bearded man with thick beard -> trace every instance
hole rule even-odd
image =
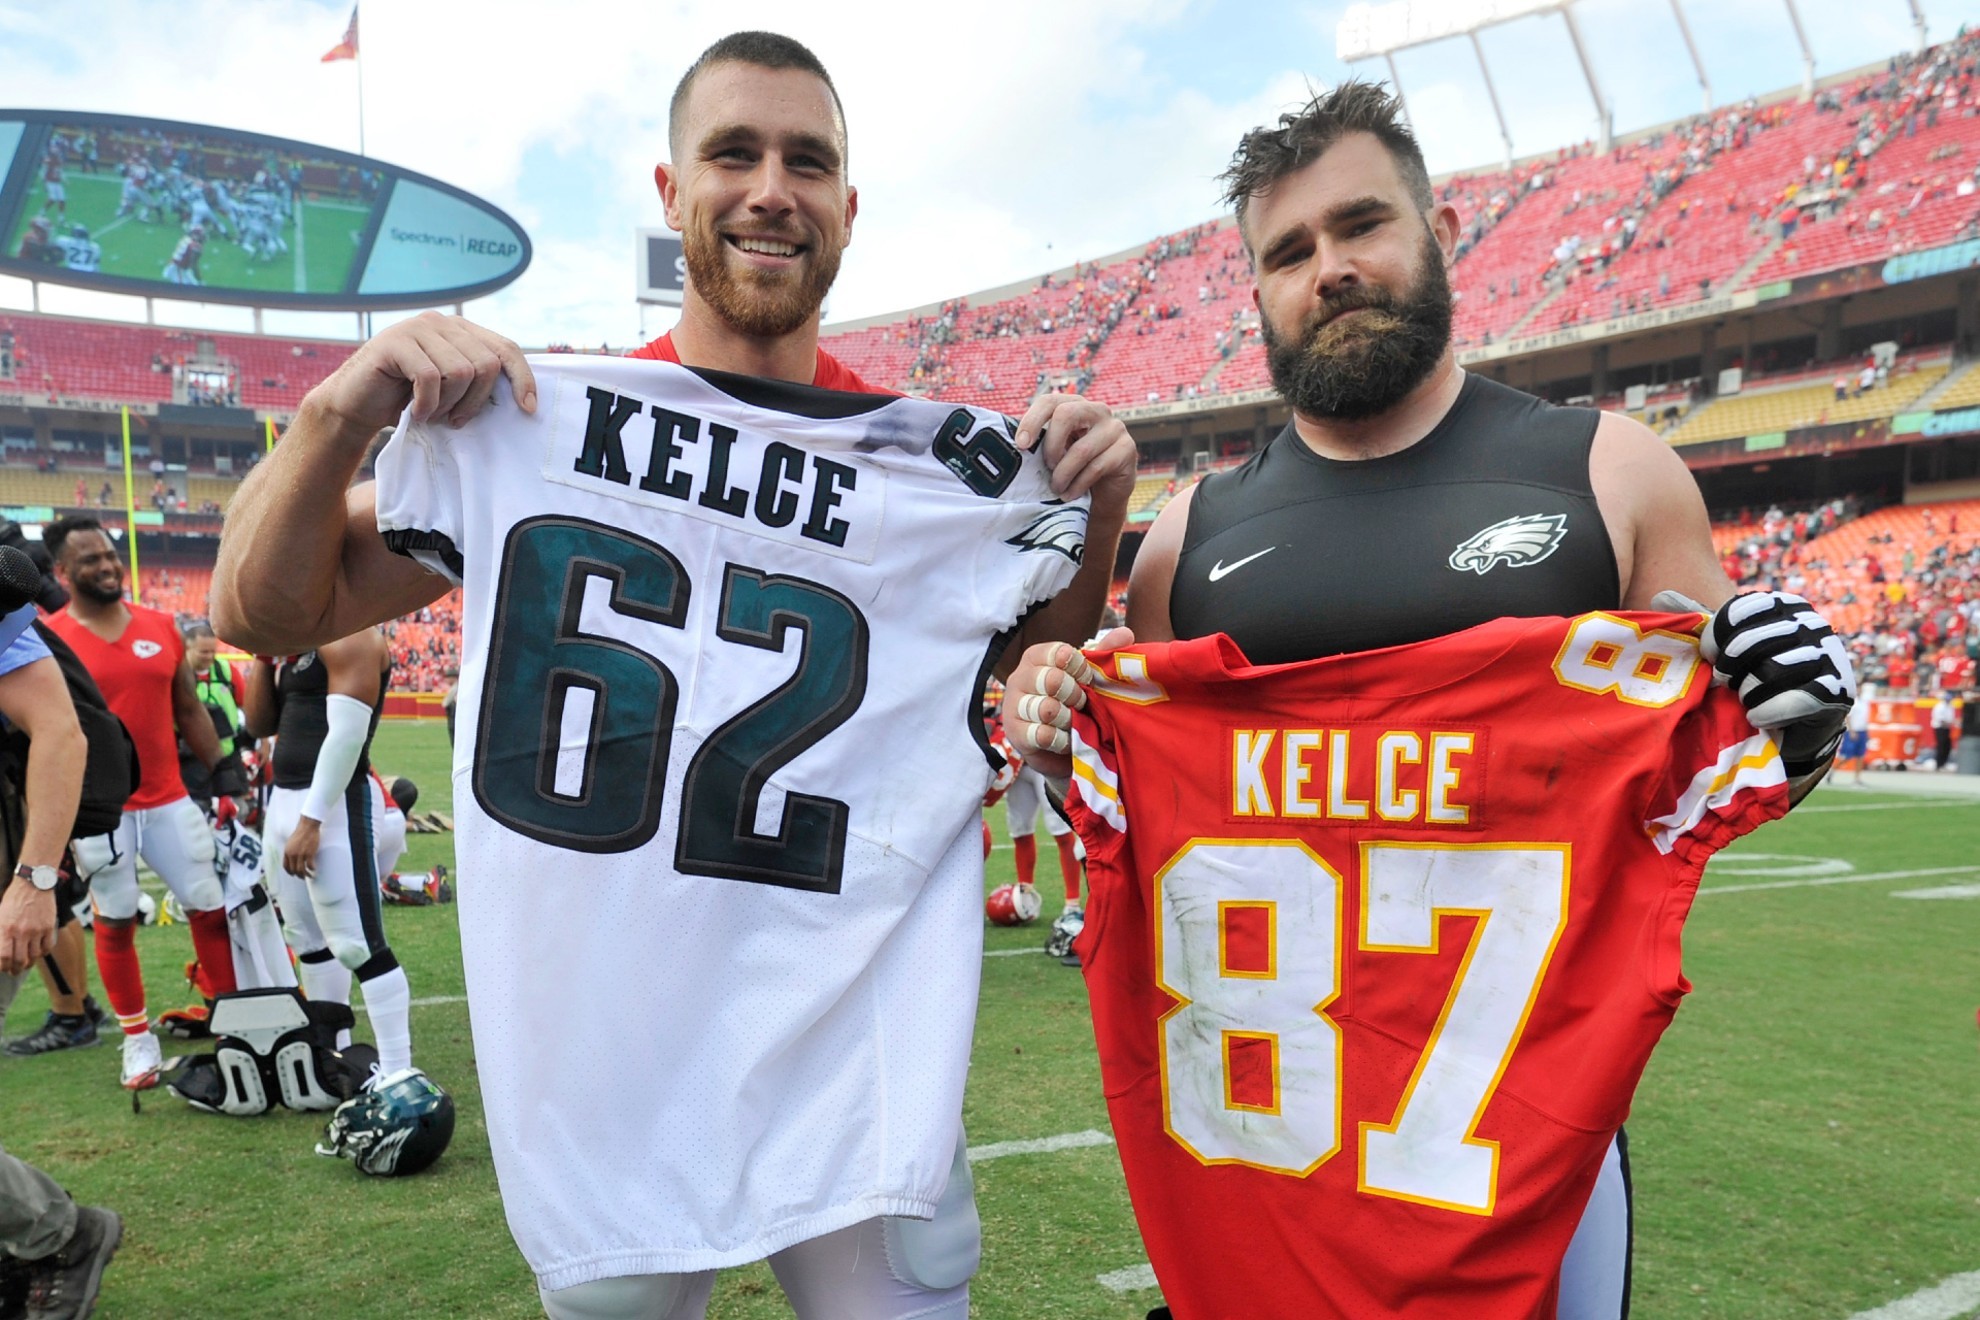
[[[1461,222],[1456,209],[1437,199],[1399,101],[1379,86],[1351,81],[1244,137],[1224,180],[1255,272],[1255,291],[1273,382],[1293,411],[1286,427],[1247,463],[1185,489],[1161,511],[1132,565],[1127,627],[1099,638],[1099,649],[1228,633],[1253,665],[1287,663],[1422,642],[1497,619],[1650,608],[1659,592],[1678,592],[1709,613],[1734,596],[1714,552],[1700,490],[1670,446],[1628,416],[1555,406],[1458,367],[1452,347],[1451,267]],[[1618,1133],[1561,1268],[1559,1320],[1618,1320],[1627,1314],[1631,1219],[1625,1139]],[[1012,675],[1008,691],[1030,695],[1005,707],[1011,743],[1046,775],[1069,773],[1067,707],[1083,707],[1095,671],[1072,647],[1033,645]],[[1795,792],[1805,793],[1825,770],[1842,723],[1815,689],[1844,680],[1820,662],[1798,727],[1778,729]],[[1752,594],[1740,603],[1813,619],[1812,631],[1830,632],[1802,603],[1784,604]],[[1105,960],[1105,927],[1094,954]]]

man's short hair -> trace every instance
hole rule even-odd
[[[1310,164],[1349,133],[1373,134],[1387,149],[1418,210],[1428,211],[1436,202],[1418,140],[1404,118],[1402,102],[1380,84],[1351,79],[1311,99],[1304,107],[1281,116],[1276,126],[1262,126],[1245,134],[1221,180],[1226,186],[1224,201],[1234,206],[1241,232],[1249,204],[1283,179]]]
[[[80,532],[93,531],[104,533],[105,529],[98,519],[83,514],[56,519],[44,525],[42,536],[43,544],[53,558],[59,561],[65,544],[72,535]]]
[[[210,638],[217,640],[217,635],[210,623],[204,620],[193,620],[184,624],[181,630],[183,638],[189,643],[195,640]]]
[[[680,139],[684,108],[693,83],[706,68],[722,63],[741,63],[772,70],[799,69],[813,74],[825,84],[832,97],[838,122],[842,160],[845,154],[846,134],[844,109],[830,75],[816,55],[800,42],[777,33],[753,30],[733,33],[718,40],[703,52],[681,78],[672,96],[669,111],[669,149],[678,162],[684,147]]]

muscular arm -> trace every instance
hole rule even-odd
[[[376,526],[375,489],[368,483],[346,491],[375,430],[366,429],[360,439],[306,402],[282,444],[254,470],[230,504],[219,550],[211,602],[216,627],[243,646],[262,652],[296,653],[430,604],[447,590],[446,582],[388,549]],[[324,491],[344,492],[338,500],[323,499]]]
[[[292,653],[319,647],[429,603],[443,593],[447,584],[387,549],[376,528],[374,491],[367,485],[346,491],[372,438],[409,408],[414,420],[463,424],[485,407],[499,379],[506,375],[521,411],[533,412],[537,401],[533,375],[515,343],[462,319],[428,312],[382,331],[306,396],[283,443],[253,472],[230,504],[211,593],[214,623],[222,634],[255,652]]]
[[[325,664],[329,694],[350,697],[375,710],[380,697],[380,675],[385,666],[387,647],[383,637],[373,628],[367,627],[359,632],[319,648],[318,657]]]
[[[204,768],[211,771],[221,758],[218,736],[206,707],[199,701],[190,667],[182,659],[174,675],[172,687],[173,714],[179,736],[185,741]]]
[[[26,824],[19,862],[31,865],[55,865],[60,862],[78,807],[88,748],[58,664],[51,658],[38,660],[0,676],[0,713],[30,736],[25,793]]]
[[[1604,414],[1599,421],[1590,458],[1590,481],[1616,551],[1623,609],[1650,609],[1653,596],[1663,590],[1677,591],[1714,610],[1735,594],[1712,546],[1709,519],[1695,480],[1671,446],[1643,424],[1617,414]]]
[[[1016,443],[1020,449],[1036,448],[1046,462],[1055,494],[1067,500],[1091,496],[1081,566],[1065,590],[1030,616],[995,668],[999,678],[1007,678],[1027,647],[1042,642],[1063,641],[1076,645],[1091,637],[1102,618],[1136,470],[1136,448],[1127,427],[1104,406],[1074,395],[1050,394],[1035,400],[1017,426]]]
[[[1146,642],[1175,640],[1170,612],[1171,590],[1187,526],[1189,505],[1196,487],[1192,485],[1177,493],[1159,513],[1136,556],[1130,576],[1127,625],[1136,640]]]
[[[1676,591],[1712,611],[1722,606],[1736,594],[1712,545],[1709,517],[1695,481],[1671,446],[1639,423],[1616,414],[1604,414],[1598,426],[1590,461],[1591,484],[1616,547],[1624,609],[1651,609],[1653,599],[1660,591]],[[1790,781],[1790,804],[1799,804],[1826,774],[1827,764],[1813,773]]]
[[[87,750],[66,685],[56,661],[45,657],[0,676],[0,713],[30,735],[26,775],[24,836],[17,865],[50,866],[59,864],[78,806]],[[6,883],[4,897],[0,897],[0,972],[19,972],[54,947],[55,919],[53,895],[15,879]]]
[[[257,739],[267,739],[276,732],[280,708],[276,700],[273,665],[257,658],[249,671],[241,703],[244,722],[248,732]]]

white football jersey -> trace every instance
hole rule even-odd
[[[379,525],[387,540],[465,588],[455,794],[464,959],[488,1129],[511,1229],[544,1288],[604,1277],[732,1266],[879,1214],[929,1216],[943,1190],[957,1140],[980,966],[982,882],[978,808],[992,773],[977,708],[992,640],[1068,582],[1082,553],[1087,508],[1054,499],[1041,460],[1014,448],[1003,416],[924,399],[842,394],[631,359],[533,356],[540,408],[525,417],[501,385],[496,405],[463,429],[404,422],[377,462]]]

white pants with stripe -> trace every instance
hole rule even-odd
[[[74,840],[73,849],[78,869],[89,887],[95,913],[117,920],[135,917],[139,906],[138,860],[141,856],[188,912],[213,910],[223,907],[223,890],[215,867],[216,851],[212,826],[189,795],[156,807],[124,811],[118,828],[111,833]]]

